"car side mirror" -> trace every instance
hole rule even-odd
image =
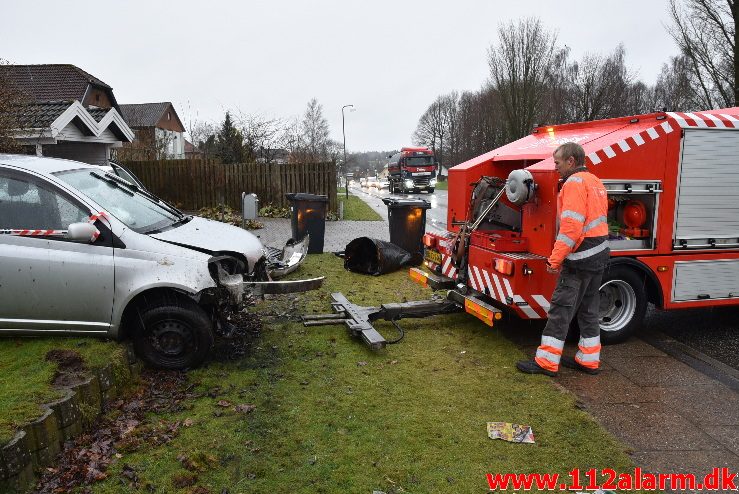
[[[69,225],[67,232],[67,239],[77,242],[83,242],[92,243],[99,233],[97,229],[93,224],[86,222],[82,222],[78,223],[73,223]]]

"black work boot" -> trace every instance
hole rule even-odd
[[[554,378],[557,374],[557,372],[550,371],[541,367],[533,360],[529,360],[527,361],[520,361],[516,363],[516,367],[519,371],[530,374],[543,374]]]
[[[568,368],[575,369],[588,374],[594,375],[599,373],[601,369],[593,369],[583,366],[576,361],[573,357],[562,356],[560,360],[560,364]]]

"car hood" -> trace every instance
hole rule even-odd
[[[149,235],[156,239],[200,250],[206,250],[210,252],[235,252],[244,254],[248,260],[250,269],[252,269],[258,260],[264,255],[262,242],[254,235],[243,229],[223,223],[194,216],[190,221],[175,228],[159,233]]]

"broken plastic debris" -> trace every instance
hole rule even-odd
[[[487,422],[487,428],[488,436],[492,439],[499,439],[510,442],[533,444],[535,442],[533,432],[530,426],[503,422]]]

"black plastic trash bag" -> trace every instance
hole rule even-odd
[[[412,258],[411,254],[402,248],[389,242],[377,239],[373,239],[366,237],[360,237],[351,241],[346,247],[344,257],[344,265],[345,269],[355,272],[364,274],[379,275],[392,272],[407,264],[411,264]]]

